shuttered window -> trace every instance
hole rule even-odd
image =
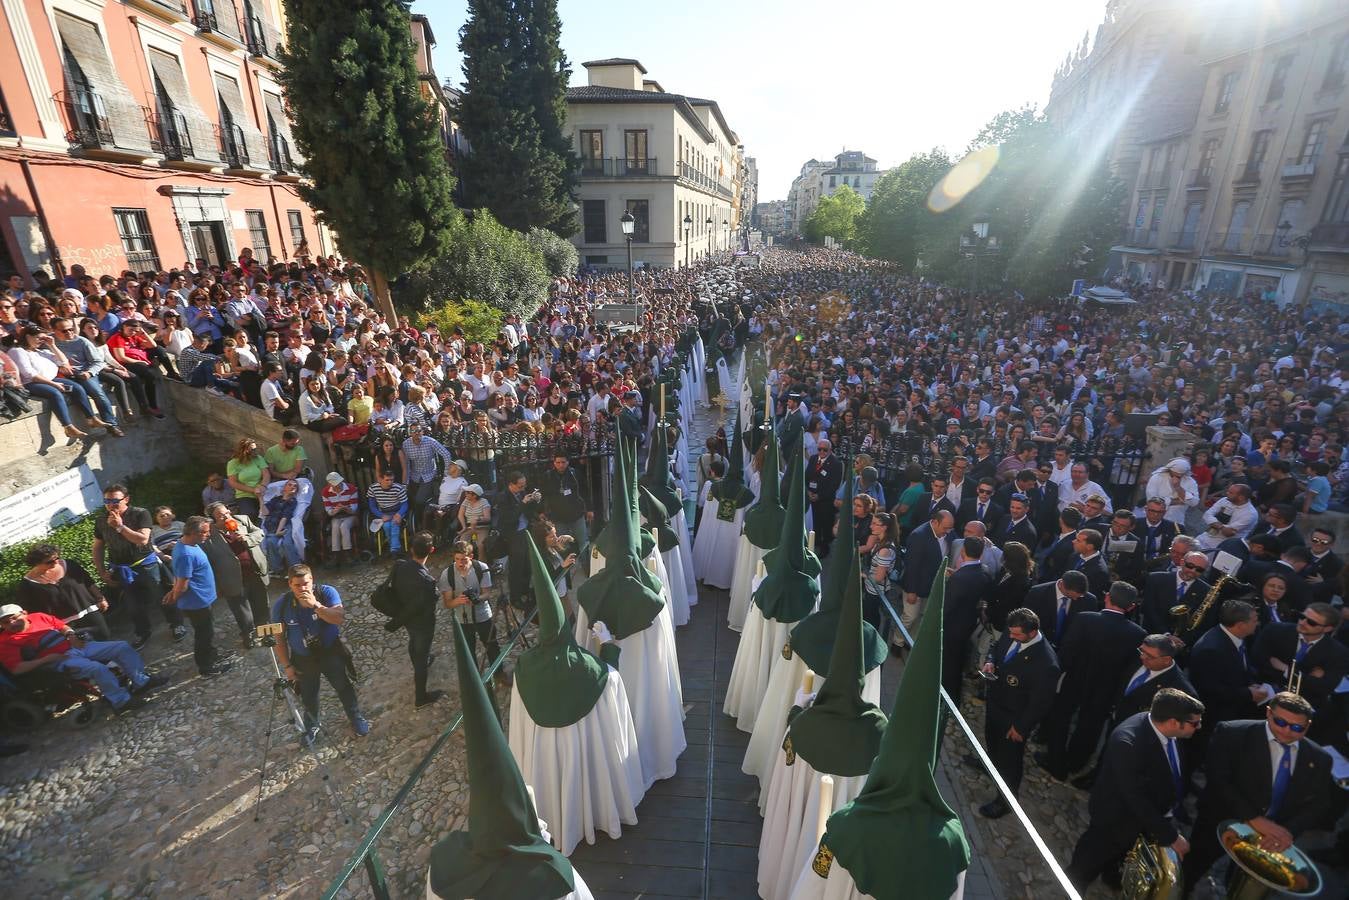
[[[223,109],[221,126],[233,125],[242,131],[245,148],[251,166],[255,168],[266,165],[267,155],[264,139],[257,128],[252,125],[237,81],[226,76],[216,73],[214,79],[220,103]],[[229,122],[225,121],[227,115]]]
[[[293,163],[299,165],[302,160],[295,143],[281,97],[273,93],[263,91],[264,104],[269,120],[269,142],[274,131],[277,136],[285,140]]]
[[[269,265],[272,260],[270,245],[265,216],[263,210],[245,210],[250,240],[250,245],[253,251],[254,258],[264,265]]]
[[[75,63],[74,67],[67,63],[66,96],[68,128],[87,128],[95,118],[104,138],[114,147],[150,152],[150,143],[142,108],[135,102],[111,65],[101,34],[93,23],[56,11],[55,18],[64,53]]]
[[[179,60],[167,53],[151,48],[148,57],[152,73],[168,100],[172,109],[159,109],[161,119],[174,118],[174,112],[182,117],[173,123],[174,128],[181,131],[185,127],[191,151],[188,155],[197,159],[215,161],[215,139],[210,123],[193,100]],[[170,123],[164,122],[161,126],[167,128]]]

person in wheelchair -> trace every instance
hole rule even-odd
[[[469,485],[465,475],[468,469],[467,462],[456,458],[447,464],[445,476],[441,480],[437,499],[429,508],[433,519],[426,523],[434,533],[452,537],[458,530],[458,509],[465,490]]]
[[[167,675],[146,673],[141,656],[126,641],[85,641],[61,619],[42,613],[29,613],[16,604],[0,605],[0,666],[16,677],[47,668],[67,676],[92,682],[118,714],[146,705],[144,694],[168,683]],[[114,661],[130,680],[131,690],[126,690],[108,664]]]
[[[409,498],[407,489],[404,485],[395,483],[392,472],[386,470],[380,474],[378,482],[367,490],[367,504],[373,531],[381,531],[388,542],[390,552],[396,556],[402,553],[402,541],[404,525],[409,512]],[[376,522],[379,526],[378,530],[373,528]]]

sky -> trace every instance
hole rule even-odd
[[[572,85],[587,83],[583,61],[615,56],[636,58],[667,91],[716,100],[759,169],[759,200],[785,199],[790,184],[808,158],[827,159],[846,149],[864,151],[886,169],[935,146],[960,154],[984,123],[1003,110],[1047,102],[1054,70],[1102,20],[1106,0],[963,0],[951,3],[907,3],[894,0],[858,0],[835,7],[832,3],[779,0],[773,3],[738,0],[687,0],[675,4],[559,0],[563,48],[573,69]],[[464,0],[414,0],[413,11],[427,15],[437,40],[433,61],[440,78],[461,86],[463,77],[457,35],[467,16]]]

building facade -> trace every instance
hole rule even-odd
[[[757,204],[755,211],[755,225],[766,235],[776,237],[786,236],[789,215],[788,204],[787,200],[777,200]]]
[[[297,193],[303,162],[295,148],[277,75],[284,24],[281,0],[2,0],[4,9],[0,43],[0,271],[26,274],[40,268],[64,273],[77,263],[94,273],[171,268],[197,259],[224,265],[248,246],[260,260],[281,260],[333,251],[332,240]]]
[[[876,183],[886,171],[878,168],[876,160],[859,151],[844,151],[834,157],[832,162],[811,159],[804,164],[799,175],[794,181],[788,195],[791,234],[802,234],[805,222],[818,206],[823,197],[831,196],[844,186],[851,188],[869,202]]]
[[[567,127],[581,160],[577,203],[581,228],[573,238],[585,266],[626,267],[628,247],[619,221],[626,211],[635,217],[632,256],[634,265],[679,267],[733,246],[746,196],[745,181],[748,171],[740,142],[715,101],[665,91],[636,59],[617,58],[585,62],[589,84],[567,90]]]

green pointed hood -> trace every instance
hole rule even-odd
[[[620,640],[644,629],[657,617],[664,604],[660,594],[661,584],[642,562],[654,547],[654,538],[643,536],[638,521],[638,503],[636,477],[636,440],[619,435],[615,463],[615,474],[611,487],[610,521],[595,543],[606,559],[604,568],[585,582],[577,591],[578,601],[591,623],[604,621],[615,638]]]
[[[453,618],[460,699],[462,704],[469,790],[468,831],[454,831],[433,846],[430,855],[430,887],[440,900],[555,900],[575,890],[573,868],[566,858],[541,836],[537,814],[475,666],[459,621]]]
[[[658,420],[652,431],[645,470],[639,482],[666,507],[667,517],[683,512],[683,504],[677,492],[675,480],[670,470],[670,455],[668,445],[668,423]],[[666,388],[661,385],[662,396]]]
[[[527,540],[531,569],[531,583],[539,614],[537,643],[520,654],[517,662],[515,683],[528,714],[537,726],[548,728],[562,728],[577,722],[590,712],[603,693],[608,675],[608,668],[601,660],[577,645],[552,579],[534,539],[531,535]]]
[[[804,485],[805,471],[799,445],[793,453],[790,465],[792,477],[779,545],[764,555],[766,574],[751,598],[766,619],[787,623],[798,622],[810,613],[820,595],[819,575],[822,568],[818,557],[806,547],[805,520],[806,509]]]
[[[890,721],[902,723],[902,727],[887,727],[864,788],[855,799],[830,817],[821,843],[849,873],[859,891],[875,897],[950,897],[955,891],[959,873],[968,868],[971,853],[961,824],[938,790],[933,772],[940,742],[940,690],[945,572],[939,569],[897,691]]]
[[[848,583],[837,620],[837,631],[825,681],[812,705],[796,716],[788,730],[792,750],[819,772],[846,777],[859,776],[868,773],[879,748],[888,719],[878,707],[861,698],[866,669],[863,654],[863,632],[860,557],[853,552],[849,557],[839,557],[837,562],[849,561],[844,578]]]
[[[727,464],[728,468],[726,476],[711,489],[710,496],[718,500],[720,504],[729,504],[738,509],[746,506],[754,500],[754,494],[746,487],[744,475],[744,452],[741,432],[742,428],[741,416],[738,412]]]
[[[839,516],[839,534],[831,546],[831,565],[822,584],[819,608],[798,623],[793,629],[789,638],[792,651],[800,655],[809,668],[816,672],[830,671],[833,650],[847,591],[850,585],[849,568],[843,561],[857,559],[856,536],[852,524],[851,508],[855,490],[855,478],[845,480],[845,495],[842,509],[849,512]],[[888,652],[885,641],[871,624],[862,620],[864,672],[870,672],[886,659]]]
[[[678,537],[671,523],[672,516],[661,501],[645,485],[639,485],[639,512],[645,523],[645,531],[656,530],[656,545],[662,554],[678,546]]]
[[[785,513],[780,493],[780,468],[778,446],[772,418],[768,416],[763,427],[766,442],[760,481],[760,493],[757,503],[745,513],[743,533],[753,545],[766,550],[776,546],[781,535]]]

